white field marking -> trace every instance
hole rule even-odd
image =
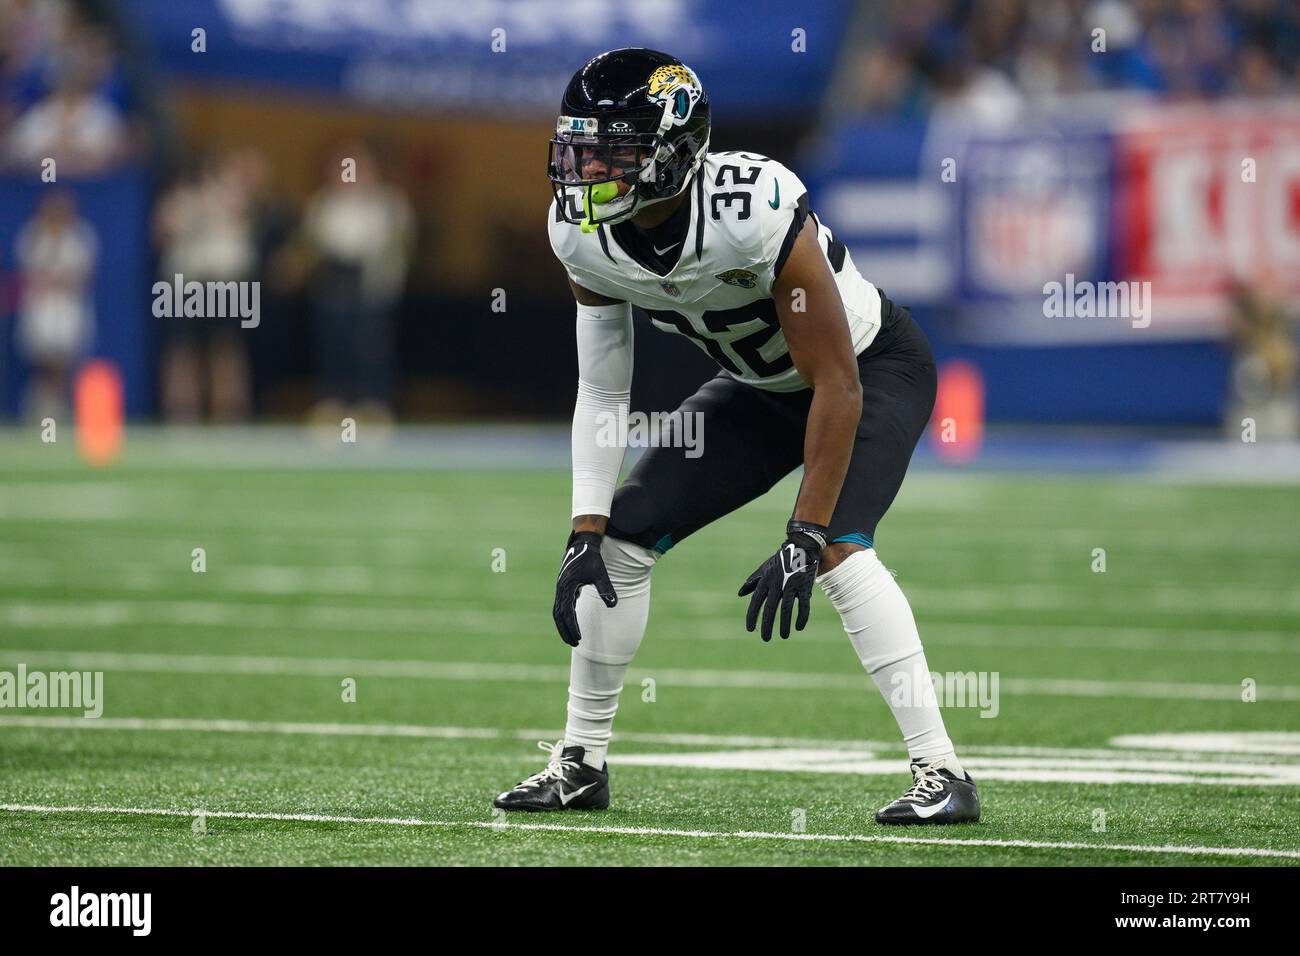
[[[390,737],[449,739],[552,741],[563,736],[563,729],[507,729],[475,727],[369,723],[288,722],[265,722],[229,719],[153,718],[81,718],[26,715],[0,718],[0,728],[19,727],[31,729],[243,733],[281,735]],[[724,747],[842,746],[860,748],[867,745],[877,751],[903,751],[902,744],[883,741],[842,741],[768,736],[633,732],[619,732],[612,735],[616,742],[652,745]]]
[[[1164,751],[1213,752],[1294,757],[1300,756],[1300,732],[1241,731],[1237,732],[1185,732],[1123,735],[1110,739],[1113,746],[1133,749],[1148,749]]]
[[[269,551],[291,552],[310,565],[352,559],[364,552],[368,558],[387,557],[407,564],[419,558],[436,559],[441,556],[437,548],[430,545],[427,535],[389,531],[381,537],[362,533],[296,533],[252,532],[227,535],[218,528],[203,534],[228,554],[250,553],[263,556]],[[168,536],[132,534],[129,538],[87,537],[83,529],[53,527],[42,529],[40,541],[0,541],[0,558],[15,566],[37,554],[52,554],[51,563],[70,548],[75,548],[79,557],[112,566],[114,559],[120,559],[126,550],[142,558],[161,560],[172,554],[193,535],[189,532],[178,532]],[[540,553],[545,550],[553,554],[553,549],[539,541],[529,547]],[[493,529],[485,529],[483,537],[494,537]]]
[[[427,535],[386,531],[381,536],[355,531],[350,533],[296,532],[258,533],[250,530],[231,534],[202,532],[225,556],[224,564],[253,574],[261,565],[249,562],[248,555],[264,558],[269,551],[281,552],[277,566],[304,573],[346,564],[364,552],[368,566],[380,565],[390,573],[439,563],[439,551],[429,546]],[[77,549],[77,569],[85,573],[119,571],[127,554],[149,561],[147,567],[157,570],[194,532],[170,537],[131,536],[128,540],[88,537],[83,530],[56,526],[46,530],[40,541],[0,542],[0,569],[30,576],[42,570],[69,570],[59,559],[70,548]],[[907,568],[943,569],[939,577],[956,585],[969,578],[970,557],[944,534],[937,532],[886,550],[886,561],[899,561]],[[1051,539],[1015,547],[1021,564],[1036,569],[1039,578],[1047,568],[1063,573],[1077,569],[1078,546]],[[554,550],[549,538],[512,525],[506,529],[487,525],[478,528],[477,542],[510,543],[510,548],[549,565]],[[1129,563],[1141,558],[1144,571],[1151,571],[1151,557],[1187,552],[1179,548],[1117,542],[1108,531],[1091,531],[1090,545],[1099,535]],[[716,542],[707,538],[691,544],[702,557],[725,559],[736,550],[736,541]],[[1111,587],[1181,586],[1183,578],[1152,581],[1144,576],[1140,581],[1111,583]],[[1225,579],[1220,568],[1216,581],[1219,586],[1260,587],[1259,579],[1243,575],[1237,580]],[[1272,553],[1278,556],[1298,556],[1294,543],[1289,550]],[[1270,586],[1285,587],[1289,582],[1281,577]],[[1201,560],[1207,569],[1212,562]],[[985,583],[976,577],[972,584]]]
[[[193,655],[154,653],[129,653],[0,647],[0,660],[109,671],[172,673],[263,675],[310,677],[362,676],[376,678],[495,682],[564,683],[569,679],[569,666],[559,665],[376,659],[351,659],[230,655]],[[1206,700],[1240,701],[1241,687],[1235,683],[1214,684],[1147,681],[1118,681],[1063,678],[1000,678],[999,689],[1013,695],[1096,698]],[[666,686],[725,689],[861,691],[870,685],[866,674],[666,668],[632,668],[627,678],[635,683],[648,676]],[[1300,685],[1266,685],[1256,688],[1259,701],[1300,701]]]
[[[1076,588],[1050,584],[1010,584],[993,582],[960,586],[934,587],[900,581],[912,604],[923,611],[1000,611],[1049,610],[1087,611],[1104,610],[1132,612],[1152,611],[1231,611],[1241,614],[1274,614],[1300,612],[1300,588],[1289,582],[1272,585],[1245,584],[1210,588],[1159,584],[1106,582],[1104,587],[1094,582]],[[723,606],[716,591],[679,589],[673,592],[674,600],[706,612]]]
[[[1288,631],[1210,629],[1058,624],[1054,625],[1020,624],[989,625],[946,622],[925,622],[922,627],[923,634],[944,645],[1013,646],[1092,649],[1125,651],[1142,650],[1224,653],[1269,653],[1300,654],[1300,635]]]
[[[492,610],[340,605],[313,605],[150,600],[43,603],[0,600],[0,622],[14,629],[39,629],[115,627],[134,625],[236,627],[250,629],[436,634],[450,626],[487,630],[503,628],[521,632],[550,626],[540,622],[535,610],[496,608]],[[973,624],[962,622],[922,621],[923,636],[936,638],[937,643],[1082,648],[1094,649],[1282,653],[1300,653],[1300,636],[1283,630],[1241,630],[1062,624]],[[666,628],[656,640],[752,641],[755,637],[736,628],[707,627],[694,632]],[[841,631],[812,630],[795,634],[795,640],[840,643],[845,640]],[[709,618],[734,622],[734,616],[719,613]]]
[[[4,500],[14,503],[18,515],[63,514],[72,496],[86,502],[88,513],[112,518],[132,510],[147,515],[190,517],[199,501],[240,510],[246,503],[237,493],[222,488],[202,495],[197,489],[177,488],[161,499],[156,488],[142,483],[111,485],[95,482],[49,482],[6,480]],[[1024,509],[1009,495],[1000,495],[996,484],[973,485],[968,477],[960,481],[926,482],[924,478],[913,477],[904,487],[894,507],[910,515],[937,515],[949,522],[951,513],[988,518],[991,526],[1007,526],[996,519],[1014,515],[1024,521]],[[1116,514],[1125,515],[1180,514],[1197,504],[1197,497],[1162,489],[1164,497],[1148,496],[1149,502],[1132,501],[1130,488],[1125,489]],[[406,488],[387,488],[377,503],[382,514],[437,512],[426,493]],[[278,511],[278,505],[301,505],[301,498],[289,489],[272,487],[259,490],[259,500]],[[788,510],[790,494],[780,489],[755,501],[750,508],[758,513]],[[500,502],[526,514],[534,513],[535,499],[517,494],[497,493],[490,498],[493,504]],[[484,499],[470,490],[442,492],[432,503]],[[349,500],[353,493],[347,489],[322,489],[331,501]],[[301,516],[312,512],[290,510],[290,515]],[[797,482],[788,482],[789,493],[797,487]],[[1038,507],[1048,510],[1052,505],[1043,501]]]
[[[281,735],[387,737],[442,739],[549,741],[563,737],[562,729],[508,729],[478,727],[370,723],[266,722],[232,719],[176,718],[96,718],[44,715],[0,717],[0,728],[161,732],[238,733]],[[614,731],[615,743],[663,746],[784,748],[850,751],[868,750],[878,754],[897,754],[898,767],[905,764],[905,751],[901,742],[773,736]],[[1143,748],[1124,750],[1116,748],[1062,748],[1008,745],[986,746],[962,746],[962,755],[980,755],[992,758],[1035,757],[1054,759],[1149,761],[1154,758],[1171,761],[1254,765],[1254,758],[1234,752],[1198,751],[1176,747],[1165,752]],[[533,760],[530,748],[521,759]]]
[[[1242,762],[1217,763],[1180,760],[1158,760],[1154,756],[1095,758],[985,757],[969,755],[963,750],[962,764],[976,779],[1044,783],[1117,784],[1151,785],[1168,784],[1213,784],[1239,786],[1300,786],[1300,764],[1269,762],[1246,763]],[[620,754],[616,762],[621,766],[648,766],[711,770],[739,770],[755,772],[846,774],[872,776],[899,774],[898,759],[881,759],[871,750],[772,748],[723,751]]]
[[[227,529],[201,531],[208,541],[230,544],[222,550],[231,555],[247,552],[264,556],[269,547],[294,554],[296,567],[324,567],[336,561],[353,561],[364,552],[369,564],[382,562],[386,568],[410,569],[413,563],[434,564],[439,554],[428,546],[428,533],[387,529],[378,535],[364,528],[324,530],[289,529],[272,532],[255,528]],[[1089,552],[1100,536],[1131,559],[1140,559],[1149,566],[1152,558],[1171,554],[1204,556],[1203,536],[1184,544],[1165,538],[1137,543],[1117,537],[1126,531],[1078,530],[1077,541],[1058,538],[1052,530],[1021,536],[1025,540],[1006,544],[1036,567],[1074,567],[1080,547]],[[32,560],[37,547],[54,547],[60,553],[73,545],[86,568],[90,558],[112,570],[122,556],[122,542],[86,538],[84,529],[54,525],[45,530],[43,542],[0,543],[0,555],[17,567]],[[970,532],[973,541],[955,540],[945,531],[937,531],[927,537],[908,541],[904,547],[888,548],[884,559],[892,565],[901,556],[909,566],[970,568],[969,551],[987,552],[989,541],[984,532]],[[478,531],[479,540],[497,542],[509,541],[512,552],[547,556],[548,565],[552,551],[540,529],[536,534],[515,524],[499,528],[485,523]],[[167,556],[182,544],[192,533],[178,537],[130,536],[133,553]],[[1245,556],[1295,558],[1297,551],[1293,537],[1273,548],[1257,546],[1250,534],[1234,528],[1245,544],[1238,550]],[[716,542],[707,537],[691,543],[698,556],[729,560],[736,550],[736,541]],[[1216,545],[1216,556],[1228,549],[1226,545]]]
[[[1242,616],[1300,613],[1300,588],[1282,584],[1277,586],[1240,584],[1229,587],[1183,587],[1172,585],[1133,585],[1108,583],[1108,587],[1083,588],[1044,584],[990,584],[947,587],[908,586],[907,593],[917,607],[935,611],[1120,610],[1131,612],[1154,611],[1231,611]],[[430,599],[429,572],[385,571],[381,576],[365,566],[233,565],[210,574],[209,585],[235,593],[295,596],[340,595]],[[135,594],[166,594],[174,590],[177,576],[166,577],[154,568],[128,566],[90,575],[100,585]],[[30,590],[67,590],[68,578],[29,567],[5,576],[13,583]],[[723,609],[722,594],[712,592],[702,595],[709,609]],[[692,599],[690,593],[678,594],[679,599]]]
[[[198,489],[176,488],[160,500],[156,487],[141,482],[117,486],[94,482],[48,482],[4,480],[5,500],[22,506],[11,509],[19,516],[65,513],[72,494],[88,503],[88,512],[108,518],[116,517],[133,508],[145,516],[190,518],[199,502],[240,510],[247,502],[236,492],[220,489],[202,494]],[[1024,530],[1025,505],[1017,501],[1014,492],[1004,494],[995,482],[977,488],[969,475],[954,481],[929,482],[926,475],[916,475],[905,483],[894,507],[901,514],[917,517],[934,515],[950,524],[950,514],[958,513],[977,523],[982,517],[991,530]],[[1206,496],[1175,487],[1155,489],[1143,499],[1134,498],[1133,486],[1115,481],[1118,495],[1100,494],[1090,503],[1107,506],[1110,516],[1123,520],[1156,516],[1177,517],[1198,506]],[[378,502],[380,513],[397,517],[424,511],[435,517],[441,516],[437,505],[452,502],[482,502],[485,498],[471,489],[444,491],[432,500],[426,492],[404,488],[387,488]],[[789,510],[789,501],[798,483],[791,480],[748,506],[756,513],[776,513]],[[280,510],[279,505],[301,505],[301,498],[288,488],[271,487],[259,489],[259,499],[271,510]],[[498,492],[489,499],[526,514],[535,513],[536,497]],[[354,493],[351,489],[321,489],[331,502],[349,501]],[[1051,501],[1029,502],[1034,513],[1050,511]],[[1233,516],[1232,498],[1225,498],[1220,518]],[[1258,516],[1258,510],[1243,506],[1234,510],[1245,516]],[[316,512],[289,510],[290,516],[305,516]],[[1006,519],[1014,515],[1022,524],[1009,524]],[[1081,533],[1092,529],[1066,528]],[[168,506],[163,512],[154,504]]]
[[[1167,611],[1231,611],[1240,615],[1275,615],[1279,612],[1300,612],[1300,588],[1263,588],[1255,586],[1203,588],[1150,585],[1084,588],[1049,585],[991,583],[980,587],[940,588],[908,585],[907,593],[911,601],[919,608],[952,611],[1094,610]]]
[[[1090,843],[1065,841],[999,840],[855,834],[789,833],[758,831],[717,831],[651,827],[587,826],[535,823],[508,823],[503,827],[497,822],[440,820],[405,817],[368,817],[298,813],[204,810],[204,817],[211,819],[459,829],[490,829],[496,831],[570,833],[582,832],[632,836],[673,837],[701,839],[900,844],[1019,849],[1081,850],[1223,857],[1300,859],[1300,851],[1260,848]],[[62,806],[14,803],[2,803],[0,812],[44,814],[82,814],[192,818],[193,810],[167,808],[93,806]]]

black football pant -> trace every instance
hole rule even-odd
[[[701,413],[702,454],[691,459],[681,447],[650,447],[614,496],[607,534],[663,553],[692,533],[762,495],[802,464],[805,429],[813,392],[808,389],[793,393],[769,392],[741,383],[723,372],[708,381],[679,407],[682,414]],[[908,312],[882,296],[882,328],[873,342],[858,358],[864,401],[850,464],[830,525],[831,541],[850,541],[873,548],[877,524],[896,497],[915,447],[932,413],[937,385],[934,358],[924,334]],[[784,529],[773,529],[778,538]]]

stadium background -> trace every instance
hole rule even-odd
[[[11,130],[82,72],[93,96],[122,121],[102,142],[77,143],[60,179],[101,241],[92,279],[95,334],[86,354],[111,358],[123,372],[129,414],[136,419],[203,417],[191,407],[168,408],[160,378],[169,329],[150,314],[150,287],[166,265],[157,209],[170,192],[195,181],[197,166],[252,164],[230,218],[264,283],[263,322],[232,345],[250,364],[250,400],[217,409],[222,418],[298,419],[334,386],[321,381],[323,343],[305,209],[343,152],[366,145],[414,217],[398,299],[388,305],[396,339],[384,358],[395,370],[375,396],[404,420],[566,416],[574,377],[566,290],[541,228],[549,196],[540,153],[563,78],[588,52],[635,41],[676,47],[707,81],[717,112],[714,147],[764,151],[792,165],[809,185],[814,206],[846,240],[861,270],[914,310],[943,359],[966,358],[982,372],[989,421],[1217,427],[1233,406],[1233,315],[1282,309],[1293,319],[1300,296],[1300,123],[1295,96],[1297,14],[1288,3],[828,3],[813,5],[777,36],[780,4],[671,2],[652,16],[620,4],[566,14],[558,4],[293,5],[139,0],[125,3],[6,2],[4,111]],[[1157,312],[1149,329],[1132,329],[1123,320],[1046,319],[1041,313],[1043,283],[1071,273],[1078,279],[1151,279]],[[0,186],[0,249],[9,319],[23,300],[15,238],[48,185],[14,142]],[[637,404],[668,409],[708,371],[708,360],[684,341],[642,335]],[[3,394],[10,416],[22,408],[26,365],[7,321]],[[1294,390],[1295,351],[1278,359],[1274,394]],[[1092,53],[1091,22],[1107,31],[1108,52]],[[1255,182],[1242,182],[1242,158],[1256,160]],[[940,180],[943,160],[954,160],[955,182]],[[493,311],[496,289],[505,290],[506,312]],[[195,26],[206,31],[204,52],[195,52]],[[105,47],[93,65],[85,49]]]
[[[104,717],[0,713],[0,862],[1044,863],[1293,862],[1300,858],[1300,654],[1296,323],[1300,299],[1300,10],[1291,0],[911,0],[788,5],[777,0],[456,2],[211,0],[0,0],[0,664],[105,671]],[[627,43],[667,48],[695,67],[714,100],[714,148],[757,150],[791,166],[865,275],[911,309],[934,343],[959,441],[927,440],[877,540],[912,602],[934,667],[1003,677],[998,719],[957,706],[945,718],[985,797],[984,847],[878,835],[868,811],[897,795],[907,776],[895,728],[819,595],[808,631],[762,647],[743,628],[733,589],[779,539],[798,477],[678,547],[657,571],[651,627],[624,694],[615,743],[616,807],[598,821],[563,819],[557,831],[493,831],[488,797],[538,767],[531,741],[562,725],[567,656],[547,613],[568,516],[568,420],[575,389],[572,301],[546,241],[543,154],[564,80],[592,53]],[[188,278],[260,280],[261,322],[154,318],[151,286],[181,262]],[[633,408],[668,411],[714,368],[687,340],[646,329],[638,335]],[[1152,282],[1154,320],[1047,318],[1042,285],[1067,279]],[[125,440],[111,467],[91,468],[77,451],[115,381],[125,397]],[[758,766],[698,769],[711,747],[758,748]],[[72,421],[69,387],[99,383]],[[789,843],[792,807],[807,817],[807,842]],[[339,186],[340,157],[357,159],[358,182]],[[341,703],[338,682],[356,677],[361,696]],[[338,440],[343,417],[358,420],[355,445]],[[57,183],[41,181],[44,157],[58,156]],[[369,817],[434,823],[367,827]],[[103,464],[116,447],[80,448]],[[571,833],[602,822],[626,832]]]

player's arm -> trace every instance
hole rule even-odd
[[[862,413],[862,393],[857,363],[840,293],[816,237],[816,230],[805,228],[798,235],[772,290],[781,327],[796,369],[813,390],[805,437],[803,481],[792,520],[787,527],[787,539],[779,551],[746,579],[739,596],[752,595],[746,618],[747,630],[754,631],[762,609],[762,639],[770,640],[778,605],[781,611],[781,638],[789,637],[793,606],[798,602],[797,630],[802,630],[809,616],[811,593],[830,521],[850,462],[857,425]]]
[[[624,303],[599,295],[570,280],[570,287],[578,306],[599,307],[619,306]],[[581,514],[575,512],[573,519],[573,531],[591,531],[603,535],[608,519],[607,512],[603,514]],[[583,380],[583,364],[582,343],[580,334],[579,349],[579,389]],[[588,355],[588,359],[593,366],[597,357]],[[629,358],[628,390],[630,395],[630,356]],[[575,488],[575,508],[579,505]],[[623,457],[620,454],[619,468]]]
[[[804,228],[796,239],[784,267],[773,285],[773,299],[794,366],[814,391],[808,418],[804,452],[804,478],[794,513],[794,519],[828,527],[850,462],[856,429],[862,413],[862,395],[859,371],[840,292],[816,238],[816,229]]]
[[[611,423],[617,423],[630,401],[633,345],[631,311],[628,303],[603,297],[569,280],[577,305],[577,345],[579,376],[571,439],[573,478],[572,527],[557,584],[552,616],[564,642],[576,647],[581,638],[575,608],[578,594],[583,586],[592,585],[607,606],[613,607],[618,600],[599,552],[625,450],[621,442],[604,440]]]

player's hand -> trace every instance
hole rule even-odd
[[[601,555],[601,535],[591,531],[571,532],[562,565],[557,579],[553,616],[558,632],[565,643],[575,647],[580,643],[581,637],[576,615],[576,603],[579,591],[584,585],[592,585],[607,607],[612,608],[617,604],[617,597]]]
[[[820,561],[821,551],[826,542],[826,528],[808,523],[792,521],[787,527],[787,539],[778,552],[752,573],[739,590],[738,596],[752,595],[746,617],[746,629],[753,633],[762,609],[762,641],[771,641],[774,620],[779,606],[781,613],[780,637],[788,640],[793,607],[797,600],[799,608],[795,626],[796,630],[803,630],[809,618],[812,589]]]

